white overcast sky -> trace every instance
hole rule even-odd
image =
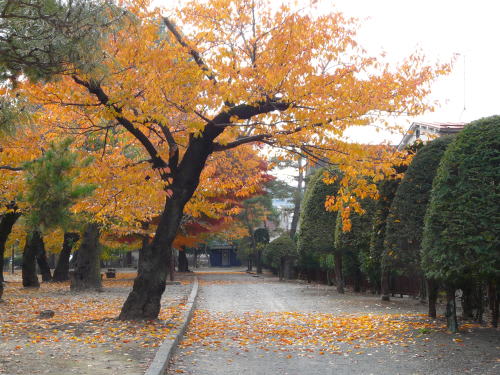
[[[436,111],[419,117],[421,121],[467,122],[489,115],[500,114],[500,50],[498,42],[500,37],[500,0],[366,0],[330,0],[328,2],[347,15],[364,19],[359,34],[359,41],[370,50],[376,51],[382,49],[396,58],[407,55],[417,48],[421,48],[430,59],[448,59],[455,53],[459,53],[452,74],[439,80],[433,87],[432,98],[440,101],[441,105]],[[405,119],[409,124],[413,119]]]
[[[401,119],[397,121],[406,127],[414,120],[453,122],[467,122],[482,117],[500,113],[500,0],[322,0],[321,7],[325,10],[338,10],[349,16],[361,18],[358,42],[370,52],[376,53],[382,50],[386,51],[389,58],[398,60],[419,48],[431,59],[449,60],[456,52],[460,54],[456,60],[452,74],[440,80],[433,88],[432,98],[440,100],[441,106],[435,112],[426,114],[416,119]],[[400,135],[389,136],[359,129],[353,137],[362,142],[376,143],[389,138],[393,142],[400,140]],[[170,0],[156,0],[155,4],[162,5],[179,4]],[[310,0],[297,0],[298,4],[308,4]]]

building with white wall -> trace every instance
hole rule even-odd
[[[466,123],[461,122],[457,123],[447,122],[414,122],[406,132],[398,146],[398,150],[404,149],[408,145],[412,145],[418,138],[424,142],[440,136],[458,133],[460,131],[465,127]]]

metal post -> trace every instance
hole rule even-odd
[[[18,246],[19,244],[19,240],[16,240],[14,244],[12,245],[11,258],[11,274],[14,274],[14,258],[15,250]]]

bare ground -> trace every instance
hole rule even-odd
[[[134,273],[119,273],[117,279],[104,280],[103,292],[74,293],[70,291],[68,283],[43,283],[39,290],[29,290],[21,287],[19,276],[6,275],[7,281],[3,301],[0,305],[0,374],[16,374],[31,375],[40,374],[63,375],[71,374],[122,375],[136,375],[144,373],[158,347],[166,336],[170,334],[191,288],[189,275],[179,276],[180,285],[168,285],[162,300],[162,311],[160,320],[152,322],[123,322],[115,319],[131,288]],[[52,319],[39,319],[39,311],[52,310],[56,313]]]

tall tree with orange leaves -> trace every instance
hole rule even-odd
[[[121,129],[123,144],[142,146],[143,170],[156,171],[166,192],[165,203],[154,238],[145,251],[143,265],[120,315],[120,319],[150,319],[158,317],[161,296],[164,291],[172,242],[175,238],[186,206],[197,190],[204,190],[204,184],[216,183],[223,187],[234,183],[232,178],[205,182],[200,186],[200,178],[208,161],[223,152],[251,143],[258,143],[287,152],[302,154],[311,158],[325,158],[343,170],[341,196],[327,202],[330,208],[341,209],[346,201],[356,210],[351,194],[363,198],[375,189],[363,182],[371,175],[375,181],[392,172],[392,165],[405,156],[388,149],[375,152],[362,146],[349,144],[341,139],[347,127],[365,125],[387,113],[418,114],[431,107],[423,101],[434,78],[450,70],[447,64],[427,65],[422,56],[414,54],[397,66],[390,66],[376,56],[368,56],[355,41],[357,22],[338,13],[323,14],[312,5],[300,10],[284,3],[279,6],[268,0],[210,0],[205,2],[191,1],[178,10],[172,9],[167,13],[159,9],[152,10],[148,0],[124,1],[133,16],[102,45],[108,59],[90,72],[76,69],[56,82],[20,88],[34,102],[47,108],[44,120],[54,125],[71,122],[76,130],[107,133],[110,129]]]

